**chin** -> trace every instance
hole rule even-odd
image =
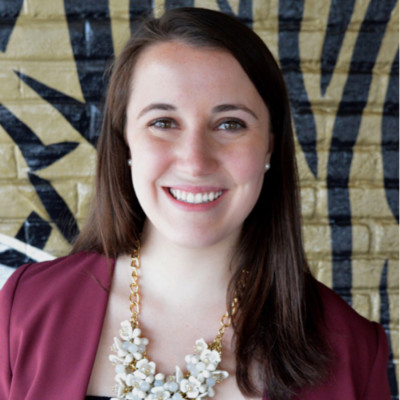
[[[238,236],[236,232],[228,234],[221,234],[219,235],[214,232],[211,235],[209,231],[207,232],[197,233],[192,231],[184,233],[182,232],[174,236],[170,235],[169,240],[177,246],[183,247],[189,249],[195,249],[208,248],[216,246],[219,244],[226,243],[230,241],[236,242]]]

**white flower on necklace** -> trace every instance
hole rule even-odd
[[[163,388],[164,387],[157,387],[152,389],[152,393],[147,396],[146,399],[147,400],[165,400],[170,398],[171,397],[171,393]]]
[[[145,380],[149,381],[150,378],[151,382],[154,380],[155,368],[156,366],[154,362],[150,362],[146,359],[142,359],[136,363],[136,369],[133,373],[134,376],[140,379]]]
[[[121,325],[120,336],[122,340],[115,338],[112,348],[115,353],[109,356],[110,361],[114,363],[116,375],[115,379],[117,397],[111,400],[125,399],[134,400],[183,400],[188,399],[203,400],[209,397],[214,397],[214,386],[230,375],[225,371],[217,370],[221,357],[218,351],[210,348],[203,339],[197,340],[194,347],[195,353],[186,355],[185,360],[188,373],[184,375],[179,367],[176,367],[176,373],[165,378],[164,374],[156,373],[156,364],[145,357],[148,340],[140,337],[141,331],[137,328],[133,329],[130,321],[123,321]]]
[[[194,377],[190,375],[189,379],[183,379],[180,383],[180,388],[181,392],[186,394],[188,398],[192,399],[196,398],[200,394],[200,390],[201,382]]]

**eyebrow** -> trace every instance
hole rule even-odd
[[[257,116],[252,110],[245,106],[241,104],[222,104],[213,108],[211,112],[216,113],[230,111],[241,110],[246,112],[253,116],[254,118],[258,120]]]
[[[213,113],[219,113],[229,111],[233,111],[240,110],[244,111],[248,113],[258,120],[257,116],[252,110],[245,106],[241,104],[220,104],[222,105],[215,106],[212,110]],[[170,104],[164,103],[152,103],[140,111],[138,118],[142,117],[145,114],[153,110],[176,111],[177,109],[176,107]]]
[[[153,103],[143,108],[145,109],[142,109],[138,116],[138,118],[139,118],[148,112],[154,110],[172,111],[176,111],[176,107],[170,104],[164,103]]]

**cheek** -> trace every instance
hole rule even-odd
[[[232,175],[234,175],[235,179],[238,183],[243,183],[257,181],[257,182],[264,176],[265,154],[263,150],[263,145],[258,148],[253,148],[255,147],[241,149],[240,152],[235,152],[230,158],[230,166]]]
[[[132,162],[132,176],[134,184],[141,182],[150,182],[155,180],[167,170],[170,162],[169,151],[163,146],[157,145],[157,143],[149,143],[145,141],[136,140],[130,147]]]

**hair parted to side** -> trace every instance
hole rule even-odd
[[[114,63],[105,104],[103,123],[98,143],[98,157],[95,196],[88,221],[74,245],[73,251],[96,251],[114,258],[123,253],[130,253],[139,239],[146,218],[132,187],[130,170],[127,161],[130,157],[125,137],[126,112],[132,85],[132,77],[135,65],[143,50],[154,44],[176,40],[198,48],[214,48],[231,53],[240,63],[268,107],[274,139],[274,149],[271,159],[271,168],[265,176],[260,196],[254,208],[244,223],[241,238],[233,257],[235,273],[230,285],[227,304],[231,304],[234,292],[241,278],[243,269],[247,270],[247,283],[240,294],[240,308],[234,319],[237,370],[236,377],[240,390],[246,395],[255,396],[264,390],[271,400],[287,400],[300,390],[321,383],[328,373],[330,357],[329,349],[323,338],[323,319],[315,282],[309,273],[302,242],[298,181],[291,117],[286,87],[279,67],[263,41],[249,28],[233,17],[214,11],[197,8],[182,8],[168,11],[159,19],[151,18],[142,23]],[[262,387],[254,381],[253,368],[255,361]]]

